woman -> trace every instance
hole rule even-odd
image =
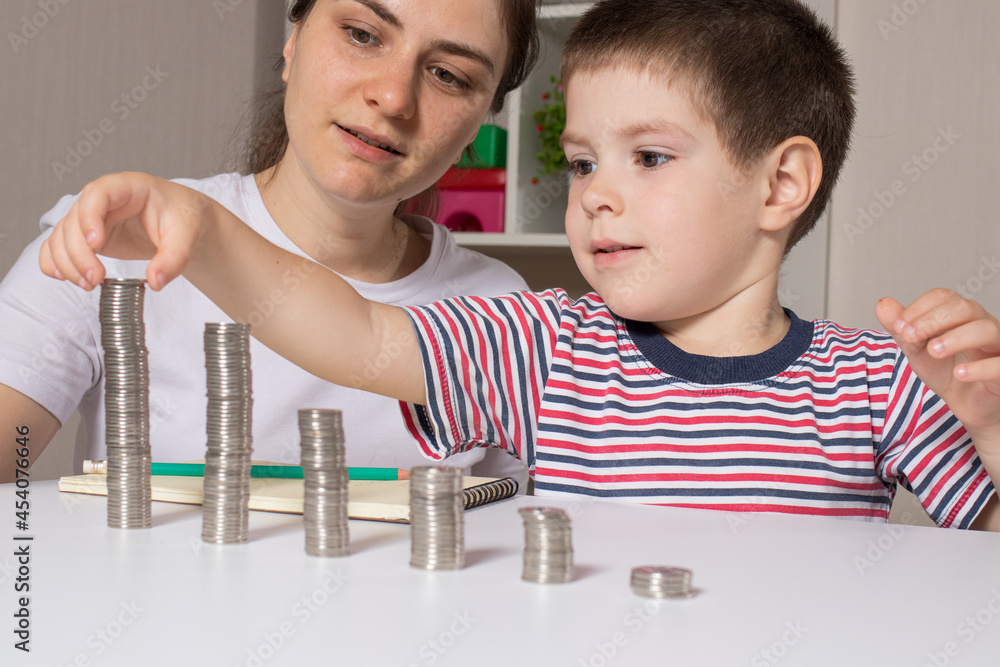
[[[534,0],[298,0],[289,12],[294,27],[283,51],[284,103],[260,111],[250,175],[229,174],[183,183],[214,198],[271,241],[344,276],[368,298],[399,304],[425,303],[454,294],[496,294],[524,288],[523,280],[503,264],[456,246],[447,230],[403,212],[458,159],[490,111],[500,110],[505,94],[522,82],[537,52]],[[98,294],[44,278],[33,259],[47,231],[25,252],[0,286],[0,406],[0,430],[31,426],[31,454],[35,457],[79,404],[82,416],[81,433],[91,457],[104,458],[104,414]],[[298,461],[297,408],[324,407],[343,409],[348,464],[409,467],[423,462],[408,442],[396,402],[321,382],[253,341],[254,458],[289,462]],[[147,292],[145,319],[149,352],[151,441],[156,460],[182,460],[204,456],[205,388],[202,337],[204,322],[229,319],[186,281],[176,281],[159,293]],[[251,324],[271,314],[310,274],[287,274],[284,286],[245,317]],[[144,277],[145,262],[108,261],[108,277]],[[76,197],[65,197],[41,221],[48,230],[70,209]],[[0,455],[0,482],[13,480],[13,458]],[[482,452],[471,452],[452,464],[468,468],[482,459]],[[495,452],[498,462],[483,474],[508,473],[512,465]]]

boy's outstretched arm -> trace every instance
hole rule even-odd
[[[906,308],[892,298],[880,299],[875,314],[900,347],[914,371],[929,388],[942,398],[969,433],[977,452],[996,488],[1000,490],[1000,323],[979,304],[947,289],[933,289],[922,295]],[[971,527],[1000,531],[1000,504],[995,494]]]
[[[426,403],[420,352],[409,319],[402,309],[364,299],[349,284],[333,272],[271,244],[208,196],[178,184],[135,172],[108,175],[87,185],[69,213],[62,219],[42,247],[39,261],[43,272],[56,278],[70,280],[88,291],[101,283],[105,271],[96,253],[122,259],[150,259],[146,279],[155,291],[182,274],[237,322],[246,322],[262,303],[276,303],[271,314],[253,327],[252,334],[261,342],[309,372],[334,383],[359,388],[414,403]],[[293,290],[286,284],[290,275],[299,277]]]

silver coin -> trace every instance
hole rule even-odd
[[[660,566],[641,566],[632,569],[630,583],[631,587],[636,594],[646,597],[661,599],[684,598],[690,597],[693,593],[691,586],[691,571],[683,568]]]

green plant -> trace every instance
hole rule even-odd
[[[564,153],[559,144],[560,137],[565,127],[566,119],[566,110],[562,83],[554,76],[550,76],[551,90],[542,94],[543,107],[533,113],[533,117],[537,124],[541,149],[535,156],[541,165],[540,169],[532,180],[532,184],[537,184],[540,177],[563,171],[566,167],[567,163]]]

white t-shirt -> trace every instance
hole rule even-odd
[[[78,196],[65,196],[41,220],[42,235],[28,246],[0,285],[0,382],[32,398],[64,423],[78,406],[83,420],[77,438],[77,452],[83,445],[90,458],[105,459],[103,357],[99,316],[100,289],[86,292],[71,284],[46,277],[38,267],[39,247],[54,226],[68,211]],[[428,464],[405,429],[396,400],[331,384],[304,371],[251,338],[253,386],[253,458],[260,460],[299,463],[298,409],[305,408],[342,409],[348,466],[409,467]],[[146,346],[149,352],[151,445],[154,461],[179,461],[205,457],[206,391],[203,339],[204,323],[232,321],[184,278],[178,278],[158,293],[148,289],[145,298]],[[406,278],[381,285],[346,279],[367,299],[398,305],[425,304],[451,295],[497,295],[527,288],[520,276],[503,263],[458,246],[447,229],[421,217],[408,220],[417,230],[433,239],[429,258]],[[266,209],[252,175],[225,174],[201,180],[177,180],[214,198],[269,241],[300,256],[306,255],[281,232]],[[518,461],[497,450],[474,472],[499,476],[525,470]],[[109,277],[144,278],[146,262],[102,258]],[[302,284],[303,277],[288,273],[267,301],[256,305],[261,316]],[[448,462],[467,469],[484,458],[482,449]]]

